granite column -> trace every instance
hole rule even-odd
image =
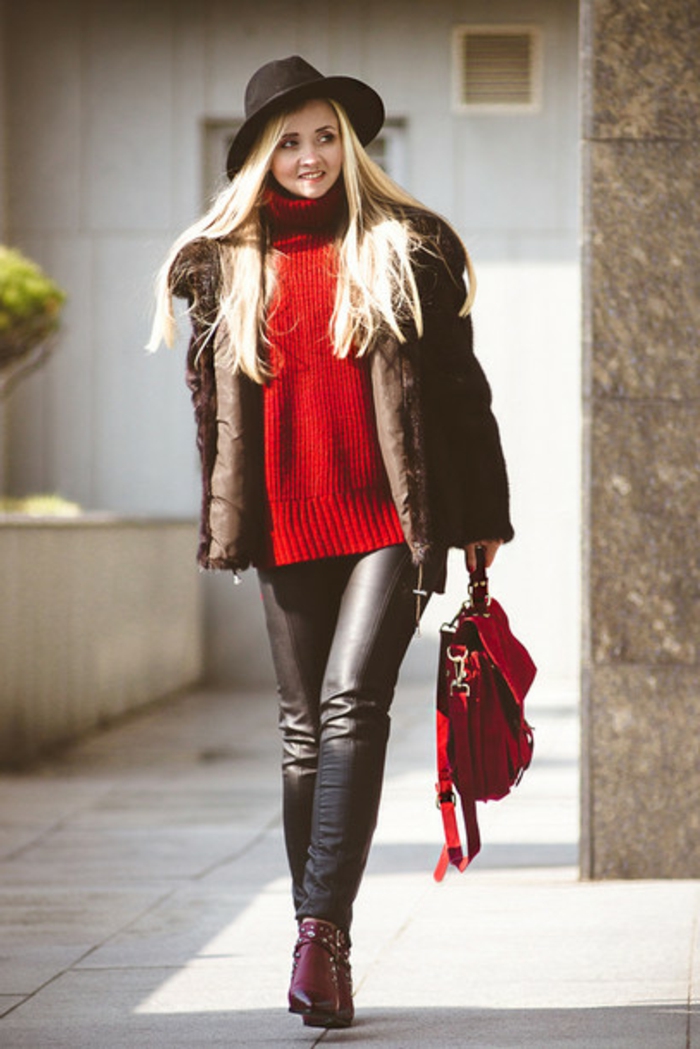
[[[700,877],[700,558],[697,551],[700,502],[700,5],[694,0],[669,0],[659,5],[637,0],[582,0],[584,360],[584,408],[585,488],[582,853],[582,874],[595,878]]]

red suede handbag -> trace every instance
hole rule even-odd
[[[437,701],[437,733],[438,805],[442,814],[445,843],[434,874],[435,880],[441,881],[450,863],[462,872],[480,851],[481,843],[475,802],[501,799],[518,783],[531,761],[533,750],[533,732],[524,715],[524,700],[535,676],[536,668],[527,650],[512,634],[506,614],[498,602],[489,596],[483,546],[477,549],[477,570],[471,574],[470,601],[462,606],[452,622],[441,627]],[[466,856],[463,851],[456,819],[455,788],[460,797],[466,831]]]

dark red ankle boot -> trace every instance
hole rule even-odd
[[[301,921],[299,935],[294,952],[294,961],[289,996],[289,1008],[291,1012],[301,1014],[306,1025],[325,1027],[348,1027],[352,1021],[353,1015],[352,990],[349,961],[349,946],[343,933],[332,924],[323,920],[308,918]]]

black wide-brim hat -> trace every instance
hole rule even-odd
[[[248,83],[245,94],[245,120],[235,137],[228,153],[227,170],[229,178],[233,178],[243,165],[259,134],[271,116],[314,98],[330,98],[342,104],[362,145],[367,145],[377,135],[384,121],[385,112],[382,98],[368,85],[352,77],[340,76],[326,77],[298,55],[287,58],[270,62],[258,69]]]

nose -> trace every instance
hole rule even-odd
[[[304,149],[302,151],[300,155],[300,163],[302,167],[312,167],[316,165],[319,159],[319,155],[315,145],[311,144]]]

